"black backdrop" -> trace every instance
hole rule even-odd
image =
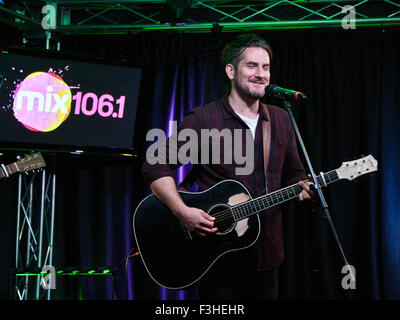
[[[356,269],[356,290],[345,290],[341,287],[343,262],[326,220],[311,204],[304,205],[293,202],[284,206],[284,228],[286,259],[280,269],[279,298],[287,299],[398,299],[400,281],[397,271],[400,265],[398,204],[399,186],[396,180],[396,162],[399,158],[400,131],[396,123],[399,105],[400,64],[399,29],[364,28],[353,30],[333,30],[273,31],[257,32],[268,40],[274,51],[271,83],[305,92],[310,98],[306,106],[294,106],[294,113],[316,172],[327,171],[339,167],[343,160],[371,154],[379,161],[379,172],[362,179],[356,184],[345,181],[330,186],[324,192],[340,238],[349,261]],[[116,266],[119,272],[115,282],[106,277],[58,278],[58,288],[54,294],[57,299],[112,299],[115,292],[118,299],[196,299],[196,289],[177,292],[161,289],[149,279],[137,257],[130,260],[126,270],[124,260],[133,245],[131,218],[135,207],[149,191],[140,178],[140,168],[146,149],[145,135],[152,127],[166,130],[169,120],[180,120],[191,108],[221,97],[224,92],[225,77],[220,60],[220,53],[224,43],[238,34],[227,34],[190,35],[169,33],[121,36],[71,37],[63,40],[62,49],[68,52],[99,56],[143,66],[143,74],[136,127],[135,146],[138,157],[132,160],[119,160],[106,157],[69,157],[46,155],[57,175],[57,189],[55,266]],[[8,298],[7,274],[14,261],[15,225],[17,178],[0,181],[3,222],[0,226],[3,246],[1,261],[1,297]],[[0,162],[12,161],[13,154],[5,153]]]

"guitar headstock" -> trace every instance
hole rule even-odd
[[[340,168],[336,170],[339,179],[345,179],[352,180],[362,175],[376,171],[377,171],[378,163],[376,159],[371,155],[355,160],[351,161],[343,162]]]
[[[25,157],[17,161],[16,162],[17,167],[18,165],[19,172],[27,172],[32,170],[39,169],[46,166],[46,164],[40,152],[38,152],[33,154],[25,156]]]

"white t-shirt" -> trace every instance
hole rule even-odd
[[[250,129],[254,140],[255,138],[255,133],[259,117],[259,114],[258,114],[256,119],[250,119],[241,115],[236,112],[235,112],[248,126]]]

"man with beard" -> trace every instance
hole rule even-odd
[[[186,128],[194,129],[200,137],[202,129],[250,130],[254,140],[254,168],[251,174],[243,175],[234,174],[238,163],[196,163],[191,174],[191,180],[196,182],[200,191],[206,190],[222,180],[233,179],[242,183],[249,191],[253,198],[295,183],[299,182],[303,189],[299,196],[300,201],[311,198],[314,194],[307,183],[303,182],[306,178],[305,171],[298,154],[295,136],[287,112],[272,105],[266,106],[260,102],[270,81],[270,69],[273,51],[265,40],[254,34],[246,34],[238,37],[224,48],[223,53],[226,74],[231,84],[231,92],[220,100],[193,109],[180,125],[179,130]],[[200,279],[199,290],[200,299],[277,299],[277,268],[284,258],[282,238],[282,220],[279,205],[259,213],[261,225],[260,235],[254,245],[246,249],[227,253],[217,260],[208,272]],[[206,237],[219,231],[214,225],[215,218],[200,209],[186,206],[177,191],[172,171],[181,164],[168,164],[168,159],[165,164],[150,164],[145,162],[142,172],[146,182],[150,184],[153,194],[167,206],[187,230],[200,237]],[[263,127],[267,122],[270,127],[269,131],[264,131]],[[235,141],[229,149],[235,151]],[[240,146],[241,150],[246,150],[245,146]]]

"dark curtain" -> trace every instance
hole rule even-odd
[[[366,28],[353,30],[266,31],[258,33],[267,39],[274,51],[271,82],[283,87],[300,90],[306,93],[310,100],[304,105],[293,105],[293,111],[315,171],[319,173],[338,168],[343,161],[371,154],[379,161],[378,173],[355,180],[356,184],[343,180],[323,190],[348,262],[356,269],[356,289],[342,289],[344,261],[327,222],[317,204],[300,204],[292,201],[284,206],[285,261],[279,269],[279,299],[400,299],[400,277],[397,272],[400,267],[398,200],[400,188],[396,171],[400,153],[400,128],[396,125],[399,105],[400,65],[399,29]],[[131,160],[119,160],[105,157],[81,158],[55,157],[53,167],[57,173],[57,219],[56,266],[114,266],[117,270],[117,277],[60,278],[62,290],[56,290],[56,298],[84,299],[197,299],[196,288],[178,291],[161,288],[150,279],[138,257],[125,261],[134,246],[131,220],[135,207],[149,193],[140,176],[140,167],[146,153],[146,132],[152,128],[160,128],[167,132],[171,121],[180,121],[190,109],[219,98],[224,94],[226,80],[219,56],[224,44],[237,35],[228,33],[200,35],[170,34],[147,34],[132,36],[71,37],[62,42],[62,50],[100,56],[119,61],[123,60],[143,67],[143,73],[134,145],[138,156]],[[13,263],[14,228],[8,228],[6,233],[8,246],[6,259],[11,267]],[[11,195],[6,201],[7,223],[13,225],[14,200]],[[14,179],[0,182],[1,198],[16,186]],[[177,182],[181,181],[188,168],[183,168],[175,174]]]

